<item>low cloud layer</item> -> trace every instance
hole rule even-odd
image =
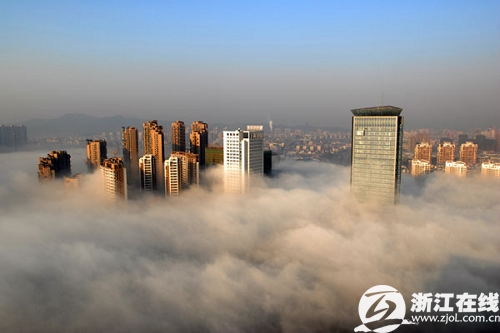
[[[431,175],[415,192],[407,188],[398,207],[383,207],[357,203],[349,194],[349,169],[327,164],[286,162],[281,164],[279,177],[265,180],[261,187],[246,195],[233,197],[221,193],[217,185],[221,170],[212,170],[208,176],[213,183],[211,189],[191,189],[178,198],[131,201],[113,206],[103,203],[98,193],[99,179],[89,175],[80,191],[66,191],[57,184],[39,184],[33,171],[11,168],[11,163],[37,163],[28,152],[1,161],[0,194],[0,331],[5,332],[317,332],[352,331],[359,324],[358,301],[367,288],[380,284],[390,285],[402,292],[408,307],[413,292],[500,292],[500,203],[498,199],[500,183],[477,178],[459,179],[442,174]],[[435,324],[433,330],[488,330],[499,326],[455,326]],[[405,186],[417,187],[411,179]],[[418,326],[404,329],[418,330]]]

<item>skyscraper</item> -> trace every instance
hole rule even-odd
[[[190,145],[190,150],[192,154],[197,154],[200,167],[204,168],[205,164],[205,150],[208,145],[208,125],[205,123],[200,121],[196,121],[191,124]]]
[[[165,187],[166,191],[165,192],[166,196],[178,196],[182,189],[182,174],[183,172],[182,167],[182,163],[181,158],[174,156],[170,156],[169,160],[166,160],[164,164],[165,174]]]
[[[426,143],[420,143],[415,145],[414,156],[413,160],[418,160],[422,161],[431,162],[432,151],[432,147],[429,143],[425,142]]]
[[[89,172],[93,172],[95,170],[99,168],[102,163],[107,157],[107,145],[105,140],[95,140],[87,139],[86,152],[87,150],[87,165]]]
[[[163,170],[164,156],[164,131],[162,126],[158,125],[157,121],[153,120],[143,124],[144,134],[144,155],[150,154],[154,156],[155,169],[155,183],[154,188],[160,192],[164,192],[164,182],[163,178],[164,174]]]
[[[122,159],[114,157],[115,158],[105,159],[100,167],[100,171],[104,189],[107,199],[111,201],[115,201],[119,199],[127,199],[128,195],[127,190],[127,177],[126,170],[123,163]]]
[[[172,157],[176,157],[180,160],[181,164],[182,172],[182,184],[183,188],[187,188],[191,185],[195,185],[199,184],[199,166],[198,157],[196,154],[184,152],[172,152],[170,156]]]
[[[27,134],[27,129],[25,125],[0,125],[0,146],[4,146],[18,148],[26,145],[28,141]]]
[[[67,152],[63,150],[53,151],[48,154],[47,157],[40,157],[38,167],[38,177],[40,181],[47,179],[62,178],[71,174],[71,165],[70,160],[71,156]]]
[[[127,178],[129,185],[137,187],[139,186],[139,162],[138,139],[138,130],[134,127],[123,127],[122,130],[123,159],[124,164],[127,171]]]
[[[438,146],[437,153],[437,165],[440,166],[444,166],[446,162],[453,162],[455,159],[455,144],[451,144],[453,143],[446,141],[442,143],[441,142]]]
[[[173,122],[171,126],[172,138],[172,152],[185,152],[186,150],[186,144],[185,125],[183,121],[178,120],[174,122]]]
[[[251,185],[252,179],[262,177],[263,173],[263,126],[247,126],[247,130],[223,131],[224,149],[224,187],[226,192],[231,193],[242,193]]]
[[[143,190],[147,192],[151,192],[155,190],[156,183],[156,168],[155,159],[152,154],[147,154],[140,158],[139,160],[140,178],[142,191]]]
[[[352,192],[360,199],[374,199],[386,203],[397,203],[399,199],[401,178],[401,163],[404,119],[400,115],[403,109],[393,106],[380,106],[350,110],[353,114],[352,121],[352,151],[351,184]]]
[[[478,145],[472,142],[468,141],[467,142],[462,144],[460,147],[460,151],[459,160],[463,162],[468,166],[472,166],[476,164],[477,163],[477,159]]]

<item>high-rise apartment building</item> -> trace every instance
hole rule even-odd
[[[445,163],[445,172],[448,173],[456,175],[460,177],[465,177],[467,174],[467,166],[464,162],[460,161],[452,162],[454,161],[449,161]]]
[[[120,199],[127,199],[128,195],[127,188],[127,176],[125,167],[123,162],[121,158],[115,158],[105,159],[100,167],[100,171],[103,184],[104,191],[106,196],[108,200],[113,201]]]
[[[429,161],[415,160],[416,159],[412,160],[411,169],[411,175],[415,177],[421,176],[427,174],[432,170],[432,166]]]
[[[500,163],[487,162],[483,163],[482,162],[481,171],[481,176],[493,178],[500,178]]]
[[[151,154],[147,154],[140,158],[139,160],[140,178],[142,191],[143,190],[147,192],[151,192],[155,190],[156,183],[156,170],[155,157]]]
[[[197,154],[200,167],[204,168],[205,164],[205,151],[208,146],[208,125],[205,123],[200,121],[196,121],[191,124],[190,145],[190,150],[192,154]]]
[[[183,175],[182,166],[182,162],[180,157],[174,156],[170,156],[169,160],[166,160],[164,164],[165,174],[165,196],[178,196],[182,189],[182,173]]]
[[[105,140],[93,140],[87,139],[86,151],[87,153],[87,166],[90,173],[98,169],[103,162],[107,157],[107,145]]]
[[[437,148],[437,165],[439,166],[443,166],[448,162],[453,162],[455,159],[455,144],[452,143],[447,141],[443,141],[445,142],[439,144]]]
[[[174,157],[178,158],[181,164],[182,172],[182,184],[183,188],[187,188],[191,185],[199,185],[199,166],[198,157],[196,154],[184,152],[172,152],[170,157]]]
[[[353,114],[352,121],[352,149],[351,186],[352,192],[360,199],[374,199],[386,203],[395,203],[399,201],[401,178],[401,163],[403,136],[403,127],[404,119],[400,115],[403,109],[393,106],[380,106],[350,110]]]
[[[164,179],[163,164],[165,159],[164,150],[164,131],[162,126],[158,125],[157,121],[153,120],[143,124],[144,136],[144,155],[150,154],[154,156],[155,169],[155,183],[154,188],[158,191],[163,193],[164,189]]]
[[[133,127],[122,127],[122,137],[123,159],[124,164],[127,171],[127,178],[128,184],[138,188],[139,184],[139,161],[138,138],[138,133],[137,128]]]
[[[224,187],[226,192],[231,193],[243,193],[251,184],[252,179],[263,176],[263,126],[247,126],[247,130],[223,131],[224,149]]]
[[[26,145],[28,141],[27,134],[27,129],[25,125],[0,125],[0,146],[12,147],[16,148],[21,147]]]
[[[71,165],[70,160],[71,156],[67,152],[63,150],[53,151],[48,154],[47,157],[40,157],[38,167],[38,177],[40,181],[48,179],[61,178],[71,175]]]
[[[477,163],[477,159],[478,145],[472,142],[468,141],[467,142],[461,145],[460,148],[459,160],[465,163],[466,165],[471,166],[475,165]]]
[[[431,162],[432,151],[432,147],[429,143],[425,142],[426,143],[420,143],[415,145],[414,156],[414,160],[418,160],[422,161]]]
[[[172,152],[185,152],[186,150],[186,142],[185,125],[183,121],[178,120],[174,122],[173,122],[171,126],[172,142]]]

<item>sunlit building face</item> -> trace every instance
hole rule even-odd
[[[403,109],[391,106],[384,106],[351,110],[354,115],[352,121],[352,155],[351,178],[351,188],[353,193],[362,200],[375,200],[387,203],[397,203],[399,199],[401,176],[401,161],[403,134],[403,117],[399,116]]]

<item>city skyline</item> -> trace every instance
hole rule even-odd
[[[498,122],[500,76],[498,27],[495,23],[500,11],[500,3],[475,1],[402,3],[394,1],[380,3],[290,2],[239,4],[224,1],[190,4],[181,2],[133,4],[104,4],[92,1],[77,5],[54,0],[43,4],[34,1],[6,3],[0,16],[0,30],[4,39],[0,64],[2,123],[18,123],[30,119],[55,117],[69,113],[81,112],[96,116],[131,115],[141,114],[150,119],[203,119],[210,123],[240,119],[246,123],[267,123],[270,117],[275,124],[295,125],[305,123],[316,125],[327,123],[348,127],[349,119],[344,110],[382,104],[399,105],[405,109],[406,119],[415,127],[482,127]]]

